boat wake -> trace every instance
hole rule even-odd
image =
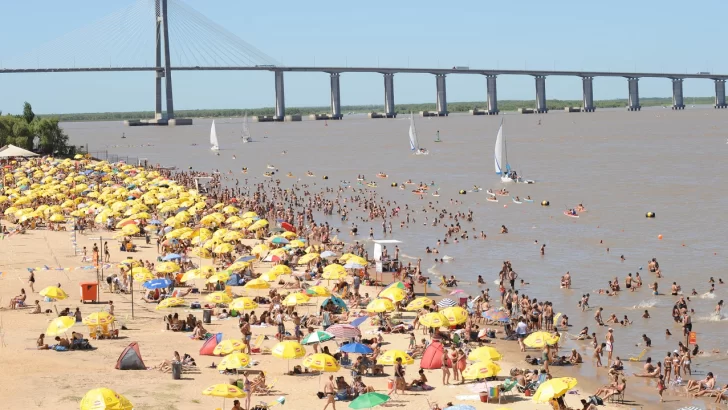
[[[702,299],[713,299],[716,297],[715,293],[706,292],[706,293],[701,294],[699,297]]]

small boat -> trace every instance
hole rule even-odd
[[[269,164],[268,166],[267,164],[267,169],[275,170],[277,168],[274,166]]]
[[[494,193],[498,196],[509,196],[510,194],[509,192],[504,190],[505,191],[497,191]]]
[[[308,173],[307,171],[307,176],[310,177],[315,177],[315,174],[309,171]]]
[[[569,210],[565,210],[564,212],[563,210],[564,215],[565,215],[572,218],[579,218],[579,215],[577,214],[572,214]]]
[[[379,178],[388,178],[388,175],[383,173],[378,173],[376,176]]]
[[[499,202],[497,198],[493,197],[487,197],[486,200],[492,202]]]
[[[514,197],[512,197],[512,201],[517,204],[521,204],[524,203],[520,200],[518,200]]]
[[[418,195],[422,195],[428,193],[424,190],[414,190],[411,192]]]
[[[525,202],[533,203],[534,201],[533,199],[529,199],[525,198],[521,200]]]
[[[415,183],[413,181],[409,180],[403,183],[406,185],[414,185]]]
[[[358,180],[360,182],[366,180],[363,178],[357,178],[357,182]]]
[[[474,186],[473,189],[469,190],[469,192],[473,193],[482,191],[482,188],[480,187]]]
[[[243,123],[242,136],[243,143],[247,143],[252,142],[252,137],[249,129],[248,122],[247,112],[246,112],[243,119]]]
[[[501,182],[515,182],[520,183],[533,184],[534,180],[524,180],[514,171],[511,168],[507,158],[507,150],[506,139],[503,132],[503,120],[502,118],[496,139],[494,159],[495,163],[495,171],[501,178]]]
[[[375,188],[377,187],[377,184],[373,182],[368,183],[366,184],[368,187]]]
[[[287,175],[287,177],[294,177],[294,175],[293,174],[289,172]]]
[[[441,195],[437,192],[435,192],[431,194],[433,195],[431,196],[435,197],[439,197]]]
[[[497,195],[490,189],[489,189],[485,192],[490,196],[496,197],[495,196]]]
[[[264,177],[271,177],[273,176],[272,173],[268,172],[266,172],[262,175],[264,175]]]
[[[219,145],[218,138],[216,132],[215,121],[213,120],[211,127],[210,134],[210,138],[211,150],[215,151],[219,151]]]
[[[427,155],[430,153],[425,149],[420,147],[415,126],[413,114],[411,113],[410,117],[409,136],[410,147],[412,152],[416,155]]]

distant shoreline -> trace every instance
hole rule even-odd
[[[43,114],[38,116],[47,117],[54,117],[64,122],[107,121],[119,121],[133,119],[154,118],[154,111],[136,111],[131,112],[74,113],[64,114]],[[251,116],[264,115],[274,115],[274,107],[251,109],[210,109],[176,110],[176,116],[182,118],[224,118],[243,117],[246,113]],[[497,105],[501,112],[516,111],[520,108],[535,108],[535,100],[500,100]],[[484,101],[473,101],[471,102],[448,102],[448,111],[453,113],[460,112],[467,112],[473,108],[484,109],[488,104]],[[435,102],[415,104],[397,104],[395,107],[398,114],[423,111],[435,111]],[[329,113],[331,107],[325,106],[313,107],[287,107],[286,114],[297,114],[304,115]],[[359,113],[380,112],[384,111],[383,105],[350,105],[341,107],[342,113]],[[565,107],[578,107],[582,105],[582,100],[547,100],[547,107],[551,110],[561,110]],[[639,99],[642,107],[659,106],[672,106],[672,97],[659,98],[652,97]],[[611,99],[609,100],[594,100],[595,108],[621,108],[627,106],[627,99]],[[685,105],[702,105],[715,103],[714,97],[684,97]]]

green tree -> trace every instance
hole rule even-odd
[[[25,101],[24,105],[22,117],[24,118],[27,124],[31,124],[33,121],[35,117],[31,104]]]
[[[33,136],[29,125],[23,121],[17,121],[13,126],[13,130],[14,140],[13,144],[24,149],[33,150]]]
[[[39,151],[45,154],[60,153],[64,153],[67,148],[68,138],[59,125],[58,119],[53,118],[51,119],[44,118],[42,119],[38,119],[32,123],[32,133],[39,138]]]

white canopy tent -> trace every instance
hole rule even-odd
[[[374,244],[374,259],[376,263],[376,271],[380,273],[382,272],[382,263],[381,259],[382,251],[382,245],[391,244],[396,244],[401,243],[401,241],[395,240],[373,240]]]
[[[40,155],[32,152],[16,146],[10,144],[0,148],[0,158],[21,157],[35,157]]]

